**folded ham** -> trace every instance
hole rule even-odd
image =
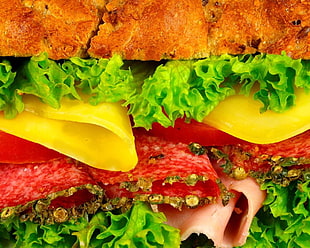
[[[184,209],[180,211],[167,205],[161,205],[158,210],[164,212],[167,218],[167,223],[181,230],[181,235],[182,241],[186,239],[193,233],[204,234],[213,241],[215,246],[218,247],[226,248],[243,245],[245,242],[248,234],[249,228],[256,213],[260,209],[265,198],[265,192],[260,190],[259,186],[254,179],[249,178],[239,181],[226,177],[221,178],[226,186],[234,193],[235,197],[231,198],[227,205],[223,205],[220,198],[216,204],[211,204],[199,207],[195,209]]]

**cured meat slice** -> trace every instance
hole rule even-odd
[[[159,210],[165,213],[168,224],[180,229],[182,241],[189,237],[193,233],[200,233],[205,234],[208,238],[212,239],[216,247],[220,247],[224,248],[238,246],[244,244],[247,236],[249,228],[254,216],[261,206],[265,198],[265,192],[261,191],[258,184],[253,179],[249,178],[239,181],[234,180],[228,177],[223,177],[224,184],[234,193],[235,197],[231,198],[227,205],[223,206],[221,200],[214,204],[205,205],[194,209],[184,209],[181,211],[171,208],[170,206],[164,205],[159,206]]]
[[[181,239],[186,240],[191,234],[195,233],[200,234],[204,234],[213,241],[215,245],[219,247],[223,247],[225,229],[234,210],[234,205],[238,198],[234,198],[225,206],[222,205],[221,200],[216,203],[203,206],[199,207],[195,209],[184,209],[181,211],[174,209],[167,205],[163,205],[159,206],[159,211],[164,212],[167,218],[167,224],[168,224],[177,228],[181,230]]]
[[[132,170],[128,172],[108,171],[98,169],[89,167],[89,172],[96,181],[103,182],[106,184],[113,184],[119,182],[132,181],[136,181],[140,178],[152,178],[153,181],[158,180],[162,180],[172,176],[178,176],[183,179],[193,174],[207,177],[210,180],[215,181],[218,177],[207,156],[196,156],[192,153],[190,151],[187,144],[170,142],[158,137],[149,135],[145,132],[141,130],[135,130],[136,146],[139,161],[136,167]]]
[[[1,177],[0,186],[0,209],[5,207],[14,206],[25,204],[31,201],[43,198],[52,193],[68,189],[68,188],[87,184],[94,184],[93,180],[87,173],[83,167],[79,166],[70,159],[60,159],[43,163],[13,164],[0,164],[0,179]]]
[[[279,165],[284,165],[284,167],[293,166],[292,168],[300,168],[298,167],[306,168],[310,168],[310,130],[289,139],[280,142],[269,144],[264,144],[242,143],[234,146],[230,145],[216,148],[226,155],[230,162],[235,167],[241,167],[248,171],[261,171],[263,172],[270,171],[272,166]]]
[[[247,151],[256,156],[260,155],[265,154],[276,156],[289,157],[306,157],[310,158],[310,130],[293,137],[286,140],[275,143],[269,144],[265,144],[257,145],[250,143],[246,143],[239,145],[243,150]]]
[[[42,163],[8,164],[0,164],[0,175],[3,179],[0,183],[0,209],[7,207],[23,206],[18,213],[23,211],[28,203],[41,199],[50,198],[51,194],[67,190],[73,187],[80,187],[77,189],[87,201],[91,199],[88,188],[82,185],[99,185],[106,189],[106,194],[110,199],[124,197],[131,199],[137,196],[145,195],[154,202],[162,196],[174,197],[168,199],[169,202],[176,202],[175,199],[182,198],[182,204],[185,202],[190,207],[211,202],[220,195],[220,190],[216,181],[218,177],[207,156],[197,156],[190,152],[186,144],[168,142],[157,137],[152,137],[141,131],[136,131],[136,137],[137,151],[139,158],[139,162],[136,168],[128,173],[102,170],[90,167],[68,158],[57,159]],[[78,195],[70,195],[70,199],[66,193],[59,195],[60,199],[52,198],[49,206],[53,208],[61,207],[70,208],[75,201],[79,204],[83,202]]]
[[[206,182],[200,181],[198,182],[193,185],[187,185],[186,183],[182,183],[176,182],[172,184],[168,183],[164,183],[163,181],[156,181],[152,183],[152,188],[151,188],[147,191],[139,190],[132,195],[137,194],[146,194],[144,193],[153,194],[159,194],[177,197],[185,197],[188,195],[195,195],[199,197],[210,197],[208,196],[217,197],[219,194],[219,189],[217,184],[210,180],[204,181]],[[113,197],[117,197],[119,196],[115,196]]]
[[[236,246],[240,246],[244,244],[248,235],[249,229],[253,219],[256,214],[261,207],[266,197],[266,192],[261,190],[259,184],[253,178],[249,177],[242,180],[237,180],[233,179],[225,174],[220,167],[219,164],[214,164],[214,166],[223,183],[227,189],[235,194],[237,199],[234,206],[234,210],[231,216],[228,224],[225,229],[225,235],[223,239],[223,245],[229,247]]]
[[[102,185],[109,197],[114,198],[124,196],[131,198],[136,195],[145,194],[158,194],[177,197],[184,197],[188,195],[194,195],[200,197],[218,197],[220,194],[220,190],[216,181],[218,177],[209,160],[207,155],[198,156],[193,154],[189,149],[187,144],[181,143],[174,143],[158,137],[148,135],[142,130],[135,130],[136,146],[139,161],[136,167],[132,170],[128,172],[117,172],[100,170],[95,168],[88,167],[88,171],[95,181]]]

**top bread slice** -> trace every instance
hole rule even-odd
[[[75,56],[105,58],[110,57],[114,54],[120,54],[124,59],[138,60],[184,59],[203,58],[211,55],[230,54],[243,54],[260,52],[278,54],[285,51],[287,55],[296,58],[310,59],[310,0],[217,0],[167,0],[161,1],[149,0],[21,0],[0,1],[0,14],[2,21],[0,25],[2,32],[0,39],[0,56],[28,56],[37,55],[46,51],[51,59],[63,59]]]
[[[52,59],[57,59],[67,58],[75,56],[85,56],[91,36],[93,36],[99,24],[101,18],[99,8],[91,1],[85,0],[81,1],[71,0],[10,0],[6,1],[0,1],[0,15],[1,19],[0,26],[1,33],[0,38],[0,56],[12,56],[21,57],[37,55],[46,51]]]

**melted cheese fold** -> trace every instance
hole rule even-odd
[[[310,95],[305,93],[303,89],[296,89],[296,105],[284,113],[276,113],[272,111],[267,111],[261,114],[258,110],[262,107],[260,102],[253,99],[253,97],[249,97],[238,95],[232,96],[223,101],[203,120],[203,122],[219,129],[234,136],[253,143],[264,144],[277,142],[294,136],[310,129],[310,116],[308,112],[310,108],[310,103],[309,99]]]
[[[78,101],[67,99],[63,99],[60,109],[54,109],[43,103],[35,97],[28,95],[23,97],[25,104],[25,110],[14,119],[10,120],[4,118],[0,118],[0,129],[6,132],[43,145],[89,165],[100,169],[127,171],[133,168],[137,162],[137,158],[131,125],[125,109],[118,103],[105,103],[94,106]]]

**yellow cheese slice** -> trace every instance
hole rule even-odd
[[[304,90],[300,89],[296,89],[296,105],[284,113],[276,113],[272,111],[267,111],[261,114],[259,110],[262,106],[260,102],[253,99],[253,97],[248,97],[239,95],[231,96],[219,104],[203,121],[203,122],[219,129],[234,136],[250,142],[264,144],[277,142],[294,136],[303,132],[310,128],[310,116],[309,112],[310,108],[310,94],[306,94]]]
[[[63,99],[60,109],[55,109],[43,103],[38,98],[28,95],[23,96],[25,104],[25,110],[14,119],[10,120],[4,118],[0,118],[0,129],[6,132],[43,145],[49,148],[53,149],[91,166],[108,170],[127,171],[131,169],[136,165],[137,161],[134,139],[130,122],[125,109],[118,103],[105,103],[94,106],[88,104],[81,101],[67,99]]]

